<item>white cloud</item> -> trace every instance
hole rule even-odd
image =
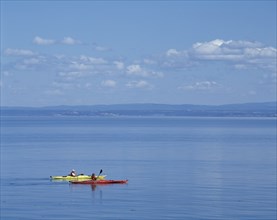
[[[276,49],[272,47],[267,47],[263,48],[245,48],[244,51],[245,56],[248,57],[252,58],[253,57],[259,57],[263,58],[261,57],[267,58],[265,57],[271,58],[272,56],[272,58],[276,57]]]
[[[11,56],[33,56],[36,54],[30,50],[18,49],[13,49],[9,48],[5,50],[5,54]]]
[[[166,52],[166,56],[170,56],[168,57],[172,56],[176,56],[181,55],[182,52],[180,52],[175,49],[170,49]]]
[[[102,81],[101,84],[103,87],[107,87],[112,88],[116,87],[116,83],[117,85],[116,81],[112,80],[104,80],[106,81]]]
[[[29,65],[36,65],[40,63],[41,62],[40,59],[36,58],[32,58],[28,59],[25,59],[23,62],[24,64]]]
[[[276,59],[276,55],[277,53],[275,48],[271,47],[263,47],[262,43],[257,42],[241,41],[235,41],[231,40],[227,41],[218,39],[208,42],[199,43],[194,44],[191,51],[190,50],[190,55],[195,59],[209,60],[228,61],[236,62],[251,63],[258,59],[260,64],[267,62],[269,58],[271,63],[273,59]]]
[[[30,69],[28,70],[33,70],[35,69],[39,71],[41,68],[45,68],[46,67],[45,62],[46,64],[46,58],[43,56],[35,56],[31,57],[27,57],[29,58],[24,57],[24,59],[20,59],[20,60],[16,62],[12,68],[14,68],[18,70],[25,70]]]
[[[68,81],[73,81],[77,79],[75,78],[79,78],[84,76],[85,74],[83,72],[79,71],[72,71],[68,72],[59,72],[58,76],[60,76],[63,80]]]
[[[36,36],[33,41],[35,44],[40,45],[50,45],[55,43],[55,40],[50,39],[46,39]]]
[[[243,64],[236,64],[234,65],[235,69],[243,70],[247,69],[247,65]]]
[[[168,49],[160,58],[159,62],[159,66],[168,70],[180,69],[181,70],[197,65],[205,64],[205,61],[217,61],[232,65],[236,68],[245,69],[251,69],[256,68],[273,71],[276,71],[276,59],[277,53],[276,48],[263,46],[263,44],[259,42],[227,40],[216,39],[211,41],[205,42],[198,42],[192,45],[190,49],[186,50]]]
[[[147,88],[149,89],[153,87],[153,86],[146,81],[142,80],[138,81],[132,81],[127,83],[126,86],[129,88],[138,88],[140,89]]]
[[[111,49],[107,47],[100,46],[96,46],[93,48],[97,51],[103,52],[104,51],[110,51]]]
[[[127,75],[132,76],[149,77],[163,77],[163,73],[149,70],[143,69],[140,65],[136,64],[132,64],[134,65],[130,65],[126,67],[126,71]]]
[[[263,44],[259,42],[255,42],[247,41],[240,40],[236,41],[231,40],[230,39],[229,44],[232,48],[243,48],[241,47],[246,48],[244,47],[248,48],[252,48],[263,47]]]
[[[117,61],[115,61],[113,62],[117,69],[121,70],[124,69],[125,66],[123,62]]]
[[[132,74],[136,75],[140,75],[142,71],[142,68],[140,67],[141,66],[136,64],[134,65],[127,66],[127,71],[126,69],[127,74],[134,75]]]
[[[98,58],[90,57],[83,55],[81,55],[80,60],[89,64],[106,64],[107,62],[106,60],[102,58]]]
[[[73,39],[72,37],[65,37],[62,41],[63,45],[64,44],[70,45],[81,44],[81,41]]]
[[[47,39],[37,36],[36,36],[33,41],[33,43],[37,44],[38,45],[49,45],[61,43],[61,44],[72,45],[81,44],[82,42],[71,37],[64,37],[63,40],[59,41],[51,39]]]
[[[220,85],[214,81],[200,81],[202,82],[197,82],[193,84],[189,85],[182,86],[177,89],[188,90],[210,90],[216,88],[218,88]]]
[[[157,64],[157,61],[152,59],[145,59],[144,58],[143,63],[149,65],[153,65]]]
[[[191,59],[188,54],[188,51],[184,50],[170,49],[163,54],[162,54],[157,62],[159,65],[159,66],[168,70],[173,69],[183,69],[188,68],[188,67],[193,65],[193,63]]]
[[[70,65],[69,64],[69,68],[72,70],[76,70],[81,71],[87,70],[91,68],[92,67],[88,65],[83,63],[79,63],[75,61],[72,61]]]
[[[118,70],[115,65],[113,61],[109,61],[99,57],[98,58],[82,55],[78,57],[70,57],[63,55],[58,56],[54,55],[48,58],[46,64],[50,66],[49,68],[57,72],[59,77],[63,80],[73,80],[79,78],[89,77],[93,75],[109,76],[118,74]],[[120,68],[120,64],[116,64],[119,66]]]
[[[232,49],[228,45],[233,41],[225,41],[217,39],[216,40],[208,42],[200,43],[193,44],[192,55],[196,57],[197,58],[209,60],[237,60],[242,58],[242,54],[240,50],[241,49],[236,48]]]
[[[63,90],[72,88],[74,86],[70,83],[60,82],[54,82],[53,81],[52,86],[59,89],[63,89]]]

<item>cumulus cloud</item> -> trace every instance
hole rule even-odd
[[[142,71],[142,67],[141,69],[140,65],[130,65],[129,67],[128,65],[126,72],[131,75],[132,74],[140,74]]]
[[[229,40],[228,42],[231,47],[232,45],[232,48],[237,48],[235,47],[239,48],[244,47],[248,48],[252,48],[263,47],[263,44],[259,42],[255,41],[255,42],[240,40],[235,41],[233,40]],[[219,40],[217,41],[221,41],[225,42],[223,40]]]
[[[202,82],[197,82],[193,84],[182,86],[177,89],[188,90],[210,90],[216,88],[218,88],[220,85],[214,81],[200,81]]]
[[[112,88],[116,87],[116,83],[117,85],[116,81],[112,80],[105,80],[101,82],[101,86],[106,87]]]
[[[87,79],[92,79],[96,76],[100,78],[101,86],[111,88],[115,87],[119,84],[121,79],[125,77],[131,81],[124,85],[130,88],[154,88],[147,80],[155,78],[162,78],[166,72],[173,75],[176,69],[185,71],[189,68],[195,65],[205,65],[207,62],[212,63],[213,61],[226,63],[239,70],[246,70],[250,68],[260,69],[261,68],[267,71],[261,71],[261,78],[265,73],[269,77],[263,82],[276,81],[276,48],[262,45],[264,44],[258,42],[227,40],[218,39],[210,41],[196,43],[186,50],[171,47],[161,55],[146,57],[141,60],[132,61],[126,60],[122,61],[122,58],[116,58],[100,56],[86,55],[79,54],[75,56],[67,56],[66,54],[58,55],[41,55],[30,50],[9,48],[4,51],[5,55],[10,56],[16,56],[16,61],[13,60],[6,63],[4,71],[25,70],[34,70],[55,73],[55,76],[59,82],[72,83],[77,80],[78,83],[91,82]],[[179,87],[179,89],[190,90],[209,90],[221,87],[214,81],[200,81],[195,83]],[[33,42],[40,45],[59,44],[73,45],[81,42],[71,37],[66,37],[62,40],[54,40],[42,38],[37,36]],[[112,78],[116,80],[103,80]],[[65,83],[62,88],[65,89],[66,85]],[[189,71],[185,72],[188,76]],[[61,91],[62,85],[59,88]]]
[[[80,60],[87,63],[88,64],[106,64],[107,62],[105,59],[101,58],[90,57],[88,56],[82,55],[80,58]]]
[[[65,37],[62,41],[63,45],[64,44],[70,45],[81,44],[81,41],[74,39],[71,37]]]
[[[151,84],[146,81],[142,80],[138,80],[140,81],[131,81],[126,84],[127,87],[130,88],[137,88],[141,89],[145,88],[149,89],[153,87]]]
[[[276,49],[272,47],[267,47],[263,48],[245,48],[244,51],[245,56],[246,56],[250,58],[255,57],[259,58],[257,57],[271,58],[275,58],[276,56]]]
[[[40,63],[41,62],[40,59],[36,58],[32,58],[28,59],[25,59],[23,62],[24,64],[29,65],[35,65]]]
[[[111,51],[111,48],[106,47],[102,46],[96,46],[93,48],[97,51],[103,52],[107,51]]]
[[[29,69],[30,70],[35,70],[33,69],[39,70],[44,67],[45,67],[46,59],[45,57],[41,56],[33,56],[31,57],[25,57],[19,61],[16,62],[14,68],[20,70],[25,70]]]
[[[267,68],[269,63],[273,64],[277,53],[276,48],[263,46],[260,42],[238,41],[234,41],[232,40],[226,41],[219,39],[217,39],[212,41],[200,43],[195,43],[192,47],[190,54],[193,59],[204,60],[227,61],[231,61],[236,65],[244,63],[245,64],[251,64],[255,63],[258,66],[264,68],[266,63]]]
[[[87,70],[91,68],[90,66],[83,63],[79,63],[75,61],[71,61],[73,62],[69,65],[69,68],[73,70],[77,70],[82,71]]]
[[[72,45],[81,44],[82,42],[73,38],[68,36],[69,37],[64,37],[61,41],[52,39],[48,39],[37,36],[36,36],[33,41],[33,43],[37,44],[38,45],[44,45],[61,44]]]
[[[230,43],[233,41],[225,41],[217,39],[218,40],[210,41],[211,42],[198,43],[194,44],[191,53],[195,58],[207,60],[232,60],[230,61],[241,60],[243,57],[243,51],[240,50],[242,49],[237,47],[233,48],[232,47]]]
[[[74,86],[70,83],[60,82],[56,82],[56,81],[52,83],[52,86],[56,88],[57,89],[62,89],[63,90],[72,88]]]
[[[108,61],[100,57],[93,57],[82,55],[79,57],[65,57],[60,58],[58,62],[61,63],[61,68],[65,69],[61,71],[65,72],[64,70],[68,71],[69,72],[82,72],[85,76],[98,74],[105,75],[110,75],[114,73],[116,73],[116,68],[112,61]]]
[[[50,39],[45,39],[38,36],[36,36],[33,41],[35,44],[40,45],[50,45],[55,43],[57,41]]]
[[[241,40],[237,41],[233,40],[229,40],[215,39],[215,40],[204,42],[198,42],[193,44],[191,48],[187,50],[183,50],[171,49],[167,50],[161,58],[159,64],[162,68],[173,69],[185,69],[192,66],[204,64],[203,61],[218,61],[233,65],[237,68],[259,68],[271,70],[276,70],[276,59],[277,53],[276,48],[264,46],[262,43],[258,42],[245,41]]]
[[[147,77],[163,77],[163,73],[155,71],[148,70],[143,68],[138,64],[133,64],[126,67],[126,74],[130,76],[134,76]]]
[[[189,52],[185,50],[169,49],[161,56],[160,57],[157,63],[163,68],[165,68],[169,70],[172,69],[184,69],[189,67],[193,65],[193,62],[191,58],[189,57],[188,53]]]
[[[178,56],[182,54],[182,52],[178,51],[175,49],[170,49],[166,52],[166,56],[170,57],[171,56]]]
[[[11,56],[33,56],[37,53],[32,52],[31,50],[17,49],[16,49],[9,48],[5,50],[5,54]]]
[[[61,78],[66,81],[73,81],[84,76],[84,73],[80,71],[70,71],[68,72],[60,72],[59,71],[58,76]]]
[[[152,59],[144,59],[143,62],[144,64],[149,65],[156,65],[157,63],[157,61]]]
[[[113,63],[116,67],[118,70],[123,70],[125,66],[126,65],[122,62],[118,61],[114,61]]]

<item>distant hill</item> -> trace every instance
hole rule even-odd
[[[39,116],[107,116],[193,116],[226,117],[277,117],[276,106],[276,102],[266,102],[264,103],[248,103],[240,104],[218,105],[194,105],[184,104],[180,105],[158,104],[126,104],[104,105],[78,106],[59,106],[37,107],[1,107],[1,116],[26,116],[30,115]]]

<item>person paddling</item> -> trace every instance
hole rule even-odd
[[[72,170],[69,175],[70,176],[76,177],[77,175],[76,171],[73,169]]]
[[[100,177],[101,172],[102,174],[102,169],[101,169],[97,177],[95,174],[96,173],[92,173],[91,178],[94,182],[95,181],[99,178],[98,177]]]
[[[95,181],[96,179],[97,181],[97,178],[94,172],[91,176],[91,179]]]

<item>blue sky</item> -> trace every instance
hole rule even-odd
[[[183,104],[206,104],[211,105],[252,102],[276,101],[276,1],[103,1],[5,1],[1,0],[1,105],[6,106],[90,105],[99,104],[148,103]]]

